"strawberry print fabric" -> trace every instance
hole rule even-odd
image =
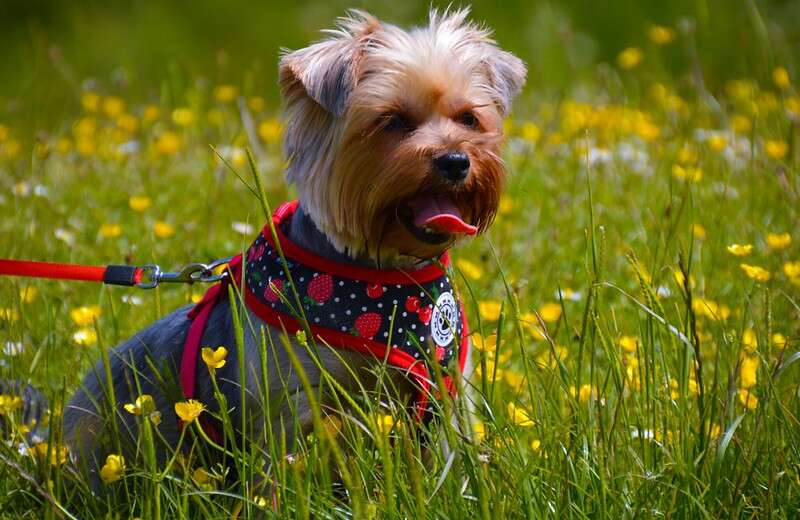
[[[288,237],[280,237],[289,270],[287,274],[282,260],[272,244],[269,228],[265,228],[247,252],[244,273],[248,292],[261,303],[260,307],[297,320],[302,317],[289,283],[290,275],[300,299],[301,306],[312,332],[329,331],[346,334],[349,345],[331,345],[335,347],[355,346],[360,343],[381,344],[386,348],[398,349],[426,364],[434,360],[445,367],[459,351],[457,347],[463,338],[461,308],[447,273],[442,269],[436,270],[440,275],[428,280],[415,279],[415,272],[386,271],[388,282],[379,280],[381,271],[371,269],[365,277],[359,277],[359,269],[353,267],[351,276],[347,274],[348,266],[337,264],[337,272],[332,274],[321,268],[326,261],[307,253],[287,248]]]

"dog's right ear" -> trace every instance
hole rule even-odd
[[[349,16],[340,20],[338,28],[327,32],[333,37],[296,51],[284,51],[281,56],[279,67],[279,79],[282,96],[288,101],[298,94],[305,94],[327,111],[337,117],[344,115],[351,94],[356,85],[358,72],[358,64],[363,54],[366,40],[381,24],[378,20],[366,12],[354,10],[349,12]]]

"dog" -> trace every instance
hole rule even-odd
[[[328,376],[344,391],[357,391],[390,356],[403,361],[391,374],[397,391],[413,402],[420,418],[430,412],[424,396],[434,395],[433,364],[445,370],[457,360],[469,372],[466,323],[446,274],[447,250],[464,237],[487,230],[497,210],[506,175],[500,155],[504,119],[526,79],[524,62],[498,47],[488,30],[468,21],[468,10],[433,11],[427,24],[407,31],[360,11],[351,11],[323,41],[280,55],[279,85],[284,105],[284,147],[287,181],[297,189],[298,202],[282,206],[244,257],[229,272],[228,282],[196,308],[181,307],[110,351],[108,368],[101,360],[86,377],[63,411],[63,438],[74,458],[96,479],[108,453],[115,453],[112,431],[122,434],[124,454],[133,458],[139,419],[122,407],[147,393],[160,414],[161,460],[179,443],[182,425],[173,406],[189,396],[219,414],[214,384],[224,396],[233,425],[247,424],[243,435],[262,445],[270,435],[281,436],[284,447],[313,428],[313,416],[296,363],[300,363],[311,387],[317,389]],[[212,375],[197,353],[199,346],[228,346],[225,364]],[[228,291],[245,287],[247,306],[229,299]],[[349,313],[349,295],[368,311]],[[236,321],[243,323],[242,348],[237,350]],[[322,345],[312,355],[307,331]],[[321,348],[341,340],[348,348]],[[267,412],[263,397],[268,393],[273,404]],[[328,315],[350,315],[327,323]],[[107,387],[106,367],[114,388]],[[321,271],[331,265],[334,275]],[[297,356],[294,364],[286,348]]]

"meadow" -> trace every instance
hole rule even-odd
[[[116,344],[178,306],[201,298],[204,285],[163,287],[148,291],[86,283],[0,278],[0,378],[28,381],[50,398],[49,439],[30,445],[25,434],[41,425],[23,423],[19,395],[0,394],[0,518],[243,518],[255,515],[330,518],[614,517],[639,518],[797,517],[800,506],[800,239],[797,226],[800,203],[800,98],[798,65],[778,42],[778,23],[767,18],[765,24],[742,28],[745,38],[762,43],[768,57],[748,72],[740,63],[704,77],[704,60],[716,60],[685,24],[638,20],[642,29],[605,56],[602,42],[582,77],[563,88],[534,78],[506,124],[509,183],[495,222],[489,232],[454,249],[454,272],[469,312],[477,374],[468,382],[479,399],[471,435],[459,435],[445,420],[428,435],[446,438],[453,451],[426,455],[413,419],[372,390],[316,417],[315,430],[287,457],[286,447],[267,442],[273,465],[263,470],[264,455],[246,444],[227,446],[232,466],[205,465],[199,450],[180,450],[165,466],[152,457],[161,418],[148,413],[146,402],[116,404],[139,416],[140,434],[136,458],[109,457],[103,469],[103,492],[95,493],[69,463],[70,454],[59,442],[59,411],[90,367]],[[264,210],[291,198],[283,179],[279,106],[260,86],[274,79],[269,70],[242,67],[241,80],[185,77],[183,73],[136,78],[141,90],[115,81],[111,72],[50,97],[70,100],[52,116],[33,117],[29,108],[0,111],[0,257],[93,264],[158,264],[167,269],[228,256],[246,249],[265,220]],[[442,399],[440,414],[467,414],[459,400]],[[183,447],[204,441],[195,435]],[[81,78],[79,64],[69,74]]]

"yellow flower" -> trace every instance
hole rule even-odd
[[[501,308],[501,302],[494,300],[485,300],[479,302],[478,307],[480,316],[484,319],[491,321],[496,321],[499,319]]]
[[[282,125],[276,118],[270,118],[260,123],[258,127],[258,136],[266,143],[275,143],[280,139],[282,131]]]
[[[21,303],[29,304],[33,302],[38,294],[38,289],[34,286],[26,286],[21,288],[19,292]]]
[[[525,379],[524,376],[514,371],[509,370],[505,370],[502,372],[502,376],[505,381],[510,387],[515,389],[520,388]]]
[[[190,399],[186,401],[177,403],[174,406],[175,411],[178,416],[184,423],[188,424],[195,420],[205,409],[203,404],[193,399]]]
[[[653,25],[649,28],[648,33],[650,40],[658,45],[664,45],[668,44],[673,41],[675,36],[675,32],[672,28],[664,26]]]
[[[639,342],[638,338],[630,336],[622,335],[618,341],[619,346],[626,352],[632,353],[636,352]]]
[[[596,398],[597,392],[595,388],[588,384],[582,384],[578,392],[574,386],[570,386],[570,393],[573,397],[578,396],[579,400],[583,403],[587,403],[591,398]]]
[[[689,167],[691,166],[684,167],[677,164],[672,165],[672,173],[675,178],[682,180],[688,180],[692,182],[699,182],[703,177],[703,170],[698,167]]]
[[[97,153],[97,144],[93,138],[83,137],[79,137],[76,142],[76,150],[78,154],[84,157],[91,157]]]
[[[772,344],[777,348],[782,350],[786,348],[788,344],[786,337],[782,334],[777,332],[772,335]]]
[[[541,441],[538,439],[533,439],[531,442],[531,447],[532,451],[537,452],[540,450],[541,446]]]
[[[399,429],[403,424],[396,420],[393,416],[388,414],[383,414],[376,417],[376,425],[379,432],[385,435],[389,434],[393,428]]]
[[[745,329],[742,334],[741,343],[745,351],[749,354],[751,354],[755,352],[758,346],[758,342],[757,337],[755,333],[752,329]]]
[[[96,318],[101,314],[101,308],[97,305],[93,305],[91,306],[84,306],[78,307],[70,311],[70,316],[77,326],[84,326],[92,324]]]
[[[124,100],[118,97],[114,96],[107,96],[103,101],[103,112],[110,118],[114,118],[118,116],[124,112],[126,107]]]
[[[75,343],[82,346],[88,346],[94,344],[97,340],[97,335],[95,329],[88,327],[84,327],[79,329],[73,334],[72,338]]]
[[[67,462],[69,452],[67,446],[56,447],[50,447],[47,442],[40,442],[28,448],[28,454],[42,461],[45,461],[47,456],[48,451],[50,451],[50,457],[49,464],[55,466],[60,466]]]
[[[769,248],[773,250],[782,250],[789,246],[791,242],[791,235],[788,233],[782,233],[778,234],[774,233],[767,233],[766,237],[766,241]]]
[[[743,356],[741,360],[740,371],[740,386],[747,389],[754,387],[757,383],[757,372],[760,361],[757,356]]]
[[[84,92],[81,96],[81,104],[84,110],[88,112],[95,112],[99,109],[100,105],[101,97],[97,93],[90,91]]]
[[[153,227],[153,231],[156,237],[161,238],[168,238],[172,237],[175,233],[175,228],[170,224],[166,222],[162,221],[156,221]]]
[[[647,142],[653,141],[659,137],[661,132],[660,128],[656,125],[647,120],[643,119],[636,121],[634,129],[635,133],[642,139]]]
[[[542,131],[534,122],[528,121],[523,124],[521,128],[520,133],[523,139],[532,143],[536,143],[540,139]]]
[[[694,312],[698,315],[704,316],[710,319],[717,320],[726,320],[730,315],[730,309],[726,306],[713,301],[701,298],[694,298],[692,306]]]
[[[215,88],[214,93],[215,98],[220,102],[227,103],[235,100],[238,95],[238,87],[231,85],[220,85]]]
[[[125,470],[125,461],[123,456],[112,454],[107,457],[105,465],[101,468],[100,473],[101,478],[105,484],[109,484],[121,479]]]
[[[122,233],[122,228],[119,224],[105,223],[100,227],[100,235],[105,238],[114,238],[119,237]]]
[[[141,213],[151,206],[151,199],[146,196],[132,196],[129,200],[129,204],[130,208],[137,212]]]
[[[527,427],[531,427],[535,426],[535,422],[532,419],[527,411],[522,408],[516,406],[513,402],[509,402],[507,406],[507,411],[512,423],[518,426]]]
[[[768,281],[771,277],[771,273],[759,266],[752,265],[744,263],[740,263],[740,267],[745,273],[748,277],[759,282],[764,282]]]
[[[154,425],[157,426],[161,423],[161,413],[158,411],[154,411],[149,414],[149,418]]]
[[[754,395],[747,389],[740,389],[738,392],[738,396],[739,402],[749,410],[755,410],[758,405],[758,398]]]
[[[670,395],[672,399],[678,399],[680,396],[679,388],[679,384],[677,380],[673,378],[670,378]],[[699,388],[695,379],[689,379],[687,391],[692,395],[697,395],[699,392]]]
[[[752,251],[753,247],[751,244],[747,244],[743,245],[734,243],[726,247],[728,252],[735,256],[741,257],[748,256]]]
[[[60,154],[64,155],[70,152],[72,147],[72,143],[70,139],[62,137],[57,140],[55,147],[56,151]]]
[[[160,134],[155,142],[155,148],[156,152],[162,155],[174,155],[179,152],[183,144],[182,138],[177,133],[170,131],[165,131]]]
[[[12,308],[0,307],[0,319],[11,322],[17,321],[19,318],[19,314],[17,310]]]
[[[218,109],[212,109],[208,111],[206,116],[209,123],[215,126],[222,126],[225,121],[225,113]]]
[[[520,321],[522,325],[536,341],[543,341],[546,337],[539,324],[539,321],[533,312],[525,312],[520,317]]]
[[[219,346],[216,350],[209,347],[203,347],[201,357],[209,369],[215,369],[222,368],[226,363],[227,349],[223,346]]]
[[[498,208],[498,215],[506,215],[510,213],[516,207],[516,202],[511,198],[507,196],[503,196],[500,201]]]
[[[736,115],[731,118],[731,126],[734,131],[740,134],[746,134],[750,132],[752,128],[752,123],[748,117],[741,115]]]
[[[497,336],[493,334],[488,336],[484,338],[481,334],[476,332],[472,336],[472,344],[477,350],[484,351],[494,351],[496,346]]]
[[[800,261],[796,261],[794,262],[786,262],[783,266],[783,270],[787,277],[792,278],[790,279],[800,278]]]
[[[707,233],[705,229],[702,225],[696,223],[692,225],[692,232],[694,237],[700,240],[706,239]]]
[[[125,132],[130,134],[134,133],[138,130],[139,126],[139,122],[137,118],[130,114],[125,113],[118,116],[116,120],[117,127],[121,130]]]
[[[696,164],[699,158],[697,152],[693,149],[685,145],[679,149],[676,155],[676,158],[679,163],[683,165],[691,165]]]
[[[638,66],[643,61],[643,53],[639,48],[633,47],[629,47],[625,49],[618,55],[617,60],[619,67],[625,70],[630,70]]]
[[[710,137],[707,141],[709,148],[715,152],[719,153],[725,149],[727,145],[727,140],[723,137],[719,135],[715,135]]]
[[[250,110],[257,113],[263,111],[267,105],[265,101],[262,97],[256,96],[248,99],[248,106]]]
[[[472,426],[472,431],[474,436],[474,440],[478,442],[482,442],[486,436],[486,428],[484,422],[476,421]]]
[[[195,115],[192,109],[187,107],[180,107],[175,109],[172,113],[172,119],[174,123],[178,125],[183,127],[187,127],[191,125],[195,120]]]
[[[800,97],[794,96],[785,99],[785,108],[789,115],[795,118],[800,117]]]
[[[153,122],[159,118],[161,112],[159,107],[154,105],[149,105],[143,110],[142,118],[144,123],[149,123]]]
[[[764,150],[767,155],[771,158],[776,160],[780,160],[787,154],[788,150],[788,143],[782,140],[766,140],[764,143]]]
[[[144,394],[136,398],[135,403],[128,403],[124,405],[124,409],[129,413],[134,415],[151,414],[155,409],[155,405],[153,397],[148,394]]]
[[[0,415],[7,415],[23,407],[24,403],[23,399],[18,396],[0,394]]]
[[[790,80],[788,72],[784,67],[776,67],[772,72],[772,78],[774,83],[779,89],[784,90],[788,89],[790,86]]]
[[[550,302],[544,304],[540,306],[538,312],[544,322],[551,323],[555,323],[560,319],[562,311],[561,305],[558,303]]]
[[[465,276],[474,280],[478,280],[482,277],[483,273],[482,269],[478,265],[468,260],[464,259],[460,259],[455,262],[457,266]]]

